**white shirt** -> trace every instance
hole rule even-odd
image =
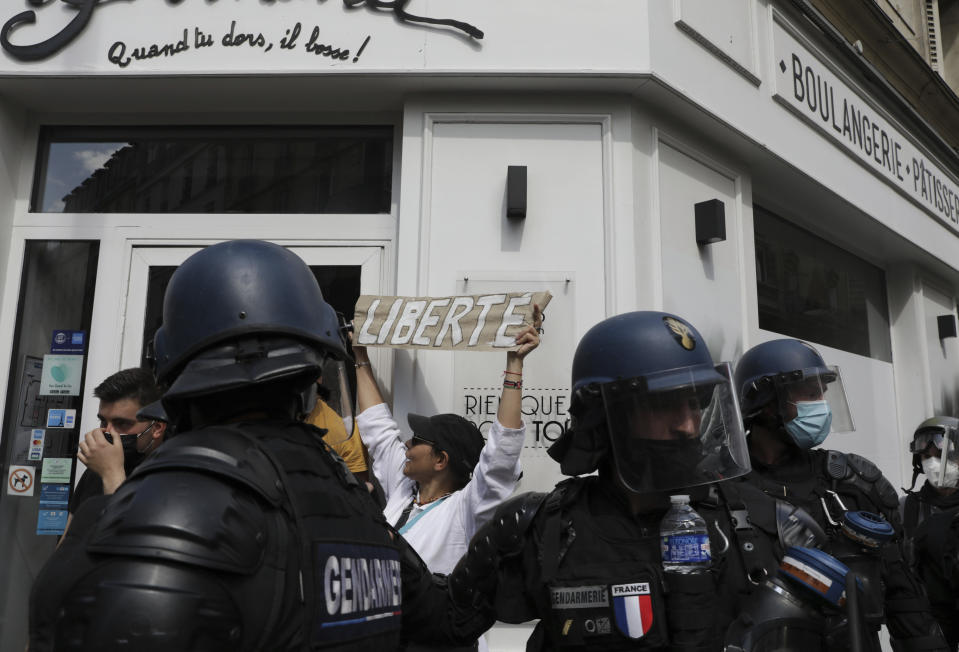
[[[470,540],[477,530],[490,519],[498,506],[513,493],[520,475],[520,457],[525,437],[525,425],[518,429],[506,429],[495,420],[490,429],[472,478],[466,486],[443,499],[420,507],[414,506],[407,521],[413,525],[402,534],[434,573],[449,574],[466,551]],[[394,526],[415,495],[415,483],[403,474],[407,449],[400,437],[400,431],[386,404],[377,404],[357,416],[360,435],[370,452],[373,461],[372,470],[383,487],[388,502],[383,514]]]

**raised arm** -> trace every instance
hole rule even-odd
[[[353,352],[355,360],[357,384],[357,408],[360,413],[371,407],[384,402],[373,372],[366,347],[360,346],[353,346]]]
[[[464,491],[465,507],[462,513],[464,530],[470,537],[491,518],[495,511],[514,491],[520,475],[519,459],[525,439],[525,427],[521,412],[522,386],[522,371],[526,356],[539,345],[542,316],[538,306],[534,305],[534,322],[516,336],[517,350],[507,352],[507,364],[496,422],[492,425],[487,433],[487,439],[472,477]]]
[[[518,348],[507,352],[505,375],[503,388],[497,414],[497,419],[504,428],[517,429],[523,426],[521,411],[522,389],[522,378],[525,357],[540,344],[543,316],[538,305],[534,303],[533,325],[527,327],[515,338]]]
[[[366,347],[354,346],[353,351],[356,365],[357,387],[357,406],[358,412],[356,423],[362,440],[370,452],[372,471],[383,488],[387,502],[393,495],[410,496],[413,489],[413,482],[403,474],[403,467],[406,460],[406,448],[400,437],[400,430],[382,397],[371,366]]]

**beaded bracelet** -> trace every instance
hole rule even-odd
[[[522,389],[522,380],[515,381],[506,379],[504,379],[503,384],[503,388],[514,389],[518,390]]]

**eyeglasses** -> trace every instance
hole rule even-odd
[[[145,429],[140,432],[134,435],[138,438],[150,430],[157,424],[157,420],[154,420],[150,422],[150,423]]]
[[[141,436],[145,434],[157,424],[157,420],[152,420],[148,426],[138,433],[118,433],[121,438],[128,438],[132,437],[138,441]],[[109,443],[113,444],[113,435],[105,431],[104,436]]]
[[[441,452],[442,449],[434,442],[415,435],[408,440],[408,447],[411,448],[421,444],[430,446],[437,453]]]

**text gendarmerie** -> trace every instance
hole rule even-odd
[[[608,591],[606,586],[602,585],[555,588],[551,588],[551,606],[555,609],[573,609],[595,607],[608,605]]]
[[[334,617],[399,607],[401,603],[401,573],[400,560],[330,555],[326,560],[323,572],[323,586],[327,612]]]

